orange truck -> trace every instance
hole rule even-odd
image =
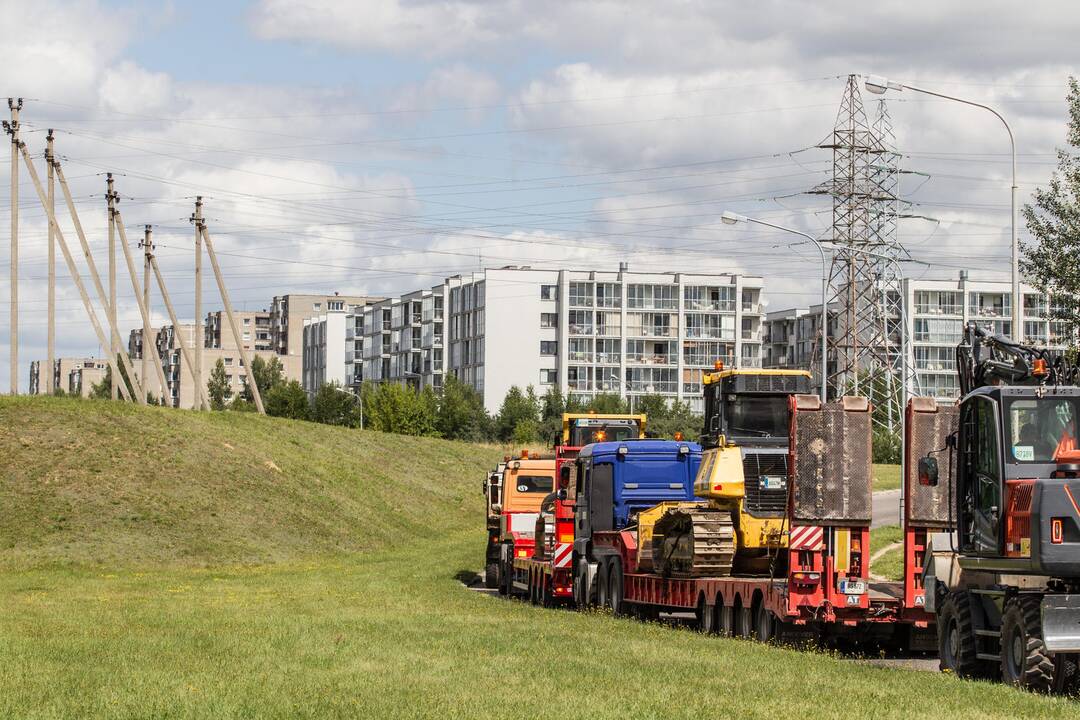
[[[530,456],[529,451],[523,451],[520,457],[507,459],[495,472],[501,472],[498,482],[498,503],[491,503],[493,478],[490,473],[486,487],[489,504],[489,523],[485,579],[486,585],[497,587],[502,595],[510,592],[514,557],[532,557],[535,541],[536,526],[544,499],[555,490],[556,461],[553,456]]]

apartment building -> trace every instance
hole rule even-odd
[[[271,335],[271,313],[265,311],[233,311],[244,348],[250,351],[258,351],[273,352],[273,341]],[[226,311],[215,311],[208,313],[204,327],[205,337],[204,348],[221,348],[236,347]]]
[[[957,280],[904,280],[902,286],[903,318],[894,318],[897,330],[902,326],[908,342],[907,361],[912,371],[909,393],[953,400],[959,393],[959,381],[956,373],[955,354],[967,322],[974,321],[981,327],[998,334],[1012,335],[1012,295],[1010,282],[971,280],[966,272],[961,272]],[[814,366],[819,351],[820,305],[806,310],[794,309],[770,313],[765,320],[765,350],[766,368],[809,368]],[[1062,323],[1048,320],[1049,300],[1031,286],[1022,285],[1025,343],[1061,350],[1073,342],[1066,334]],[[829,338],[835,338],[839,335],[836,313],[830,311]],[[829,350],[830,373],[836,370],[836,352]],[[891,334],[893,342],[901,344],[900,332]]]
[[[354,350],[346,341],[346,325],[354,322],[354,314],[338,309],[317,317],[305,320],[303,330],[303,359],[302,386],[309,396],[313,396],[324,383],[336,383],[343,386],[347,384],[346,367],[346,360],[353,361]]]
[[[347,296],[336,293],[330,294],[288,294],[274,297],[269,314],[269,347],[256,349],[265,349],[278,355],[285,369],[286,376],[293,379],[301,379],[303,366],[303,335],[304,321],[330,311],[338,311],[366,305],[381,298],[362,296]]]
[[[50,377],[42,378],[42,361],[32,361],[30,365],[30,377],[29,390],[30,394],[51,394],[59,389],[67,394],[88,397],[94,384],[100,383],[105,377],[108,367],[108,360],[101,358],[87,358],[68,357],[55,359]]]
[[[480,391],[489,412],[497,411],[509,387],[534,385],[541,394],[550,386],[586,400],[600,393],[659,394],[701,407],[701,375],[718,360],[754,367],[761,366],[762,279],[731,274],[633,273],[624,264],[618,271],[552,270],[510,266],[451,277],[439,285],[373,303],[345,320],[346,385],[357,385],[363,380],[439,388],[449,373]]]

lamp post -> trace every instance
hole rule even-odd
[[[363,408],[363,401],[360,395],[344,388],[331,383],[329,386],[338,391],[351,396],[357,400],[359,408],[359,414],[360,428],[362,431],[364,427]]]
[[[887,79],[876,75],[868,75],[864,83],[867,90],[875,94],[883,94],[890,90],[902,91],[906,89],[912,91],[984,109],[999,119],[1007,131],[1011,148],[1011,169],[1012,173],[1010,213],[1012,266],[1011,273],[1012,297],[1013,306],[1012,311],[1013,338],[1018,343],[1023,342],[1024,330],[1022,323],[1022,298],[1020,293],[1019,248],[1017,232],[1017,177],[1016,143],[1011,127],[1002,115],[995,109],[987,105]]]
[[[827,358],[828,314],[827,301],[828,271],[824,247],[821,242],[809,234],[798,230],[766,221],[737,214],[726,210],[721,216],[722,223],[733,225],[740,222],[753,223],[801,236],[813,243],[821,255],[822,269],[821,309],[820,314],[821,376],[820,396],[823,403],[827,401],[827,389],[828,379]]]

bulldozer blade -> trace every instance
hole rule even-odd
[[[1080,652],[1080,594],[1045,596],[1041,604],[1043,641],[1047,649],[1053,652]]]

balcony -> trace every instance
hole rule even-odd
[[[742,304],[742,312],[745,314],[761,314],[761,306],[759,302],[750,302],[744,301]]]
[[[589,336],[593,335],[593,325],[589,324],[571,324],[569,327],[569,334],[574,335]]]
[[[651,355],[637,355],[627,354],[627,362],[630,363],[648,365],[659,365],[664,366],[677,364],[675,356],[659,354]]]

